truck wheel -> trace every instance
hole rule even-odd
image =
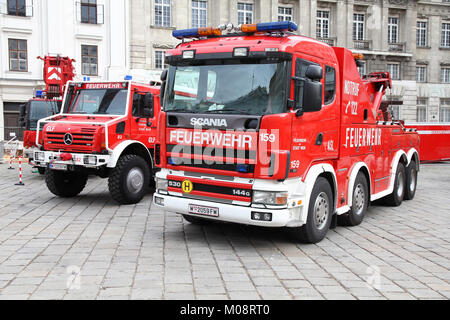
[[[338,217],[338,221],[340,225],[347,226],[356,226],[362,223],[368,207],[370,197],[368,189],[368,183],[365,175],[360,171],[355,181],[355,185],[353,191],[353,197],[351,210],[347,213]]]
[[[333,209],[333,196],[331,186],[325,178],[320,177],[316,182],[312,191],[308,212],[307,222],[303,227],[292,228],[291,233],[295,240],[305,243],[311,243],[311,244],[319,242],[324,239],[330,227],[332,219]]]
[[[67,198],[74,197],[81,193],[85,187],[88,179],[88,175],[78,172],[71,172],[59,171],[47,169],[45,173],[45,178],[48,189],[55,195],[61,197]]]
[[[187,215],[183,215],[183,218],[188,222],[192,224],[199,225],[206,225],[211,223],[211,221],[207,219],[203,218],[200,218]]]
[[[400,206],[403,200],[405,195],[406,183],[406,173],[404,164],[399,162],[398,167],[396,172],[396,176],[394,184],[394,188],[393,193],[385,198],[385,202],[387,205],[396,207]]]
[[[418,178],[417,164],[413,159],[410,164],[406,169],[406,181],[405,200],[410,200],[414,199],[416,191]]]
[[[43,167],[39,167],[37,168],[40,175],[45,175],[46,170],[47,169]]]
[[[109,177],[109,190],[113,199],[119,203],[125,205],[139,203],[145,195],[148,189],[150,177],[150,169],[148,164],[142,157],[135,155],[125,155],[120,158],[116,166],[112,171]]]

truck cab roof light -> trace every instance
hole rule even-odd
[[[247,57],[249,53],[249,48],[245,47],[241,47],[237,48],[234,48],[233,55],[235,57]]]
[[[266,31],[268,32],[273,31],[297,31],[298,27],[294,22],[290,21],[282,21],[280,22],[259,23],[257,24],[245,24],[240,26],[240,30],[245,33],[263,32]]]
[[[183,59],[194,59],[195,55],[195,50],[185,50],[187,51],[183,51]]]
[[[194,28],[190,29],[174,30],[172,34],[175,38],[179,39],[188,38],[194,38],[211,36],[216,35],[214,36],[219,36],[222,34],[222,30],[218,28],[207,27],[205,28]]]

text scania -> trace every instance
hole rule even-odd
[[[224,147],[246,149],[253,149],[257,146],[253,146],[253,142],[254,140],[252,135],[231,133],[227,133],[211,131],[204,132],[200,131],[191,131],[178,130],[170,132],[170,139],[169,143],[171,144],[192,145],[190,144],[199,145],[220,146]]]
[[[219,119],[201,118],[191,118],[191,125],[193,126],[200,127],[204,126],[213,127],[227,127],[228,125],[226,119]]]
[[[344,146],[348,148],[359,147],[379,146],[381,143],[382,130],[375,128],[346,128],[346,142]]]

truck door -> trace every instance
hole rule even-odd
[[[339,98],[336,89],[337,73],[334,67],[299,58],[295,58],[295,77],[305,78],[305,74],[309,65],[320,65],[324,71],[324,75],[322,82],[324,85],[324,94],[322,110],[315,112],[305,112],[302,116],[293,116],[292,133],[291,173],[296,172],[303,174],[308,168],[312,162],[317,161],[337,158],[338,154],[339,139],[338,130],[339,126],[338,113]],[[303,92],[299,92],[296,96],[296,106],[303,101]]]
[[[131,125],[131,139],[136,140],[141,142],[148,147],[153,147],[155,142],[156,132],[156,128],[157,122],[155,109],[156,107],[155,100],[155,96],[149,92],[134,92],[133,95]]]

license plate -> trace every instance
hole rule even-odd
[[[63,164],[50,164],[49,167],[50,169],[55,170],[67,171],[67,165]]]
[[[193,204],[189,205],[189,213],[194,214],[207,216],[214,217],[219,217],[219,208],[201,206],[197,205],[191,205]]]

